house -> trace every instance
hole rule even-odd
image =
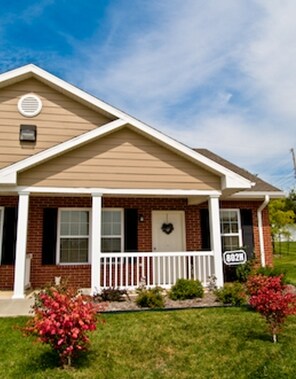
[[[219,287],[224,284],[222,252],[245,247],[249,258],[255,255],[263,266],[272,262],[271,242],[267,207],[269,200],[283,195],[278,189],[205,149],[191,149],[34,65],[27,65],[0,75],[0,257],[0,290],[13,290],[13,298],[23,298],[26,286],[37,288],[61,276],[82,288],[91,288],[92,293],[109,286],[134,288],[144,281],[149,286],[160,285],[168,288],[180,277],[200,279],[205,286],[209,277],[215,274]]]

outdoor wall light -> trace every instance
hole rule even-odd
[[[139,222],[144,222],[144,218],[143,214],[140,214],[139,217]]]
[[[20,133],[19,137],[20,141],[25,142],[36,142],[37,133],[37,129],[36,125],[22,125],[24,124],[20,125]]]

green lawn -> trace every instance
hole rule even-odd
[[[20,331],[15,329],[15,325],[25,325],[26,318],[12,318],[0,319],[0,378],[90,378],[123,379],[168,378],[173,379],[190,378],[194,379],[268,378],[295,378],[296,366],[295,348],[296,344],[296,317],[289,319],[283,332],[280,336],[278,344],[273,344],[265,328],[265,322],[259,315],[245,308],[213,308],[192,310],[112,314],[104,315],[106,321],[92,336],[92,346],[89,354],[80,358],[74,369],[66,370],[56,367],[56,358],[47,346],[32,342],[32,338],[23,337]]]
[[[287,277],[289,281],[290,282],[295,285],[296,285],[296,242],[284,242],[280,243],[276,243],[275,249],[274,260],[274,266],[282,269],[287,272]]]

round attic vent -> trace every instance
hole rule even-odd
[[[26,117],[33,117],[39,114],[42,108],[42,104],[41,99],[37,96],[33,94],[27,94],[23,96],[22,96],[18,102],[18,109],[21,114]]]

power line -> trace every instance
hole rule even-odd
[[[296,180],[296,164],[295,153],[293,148],[291,148],[291,151],[290,149],[292,155],[292,159],[294,168],[294,177]]]

